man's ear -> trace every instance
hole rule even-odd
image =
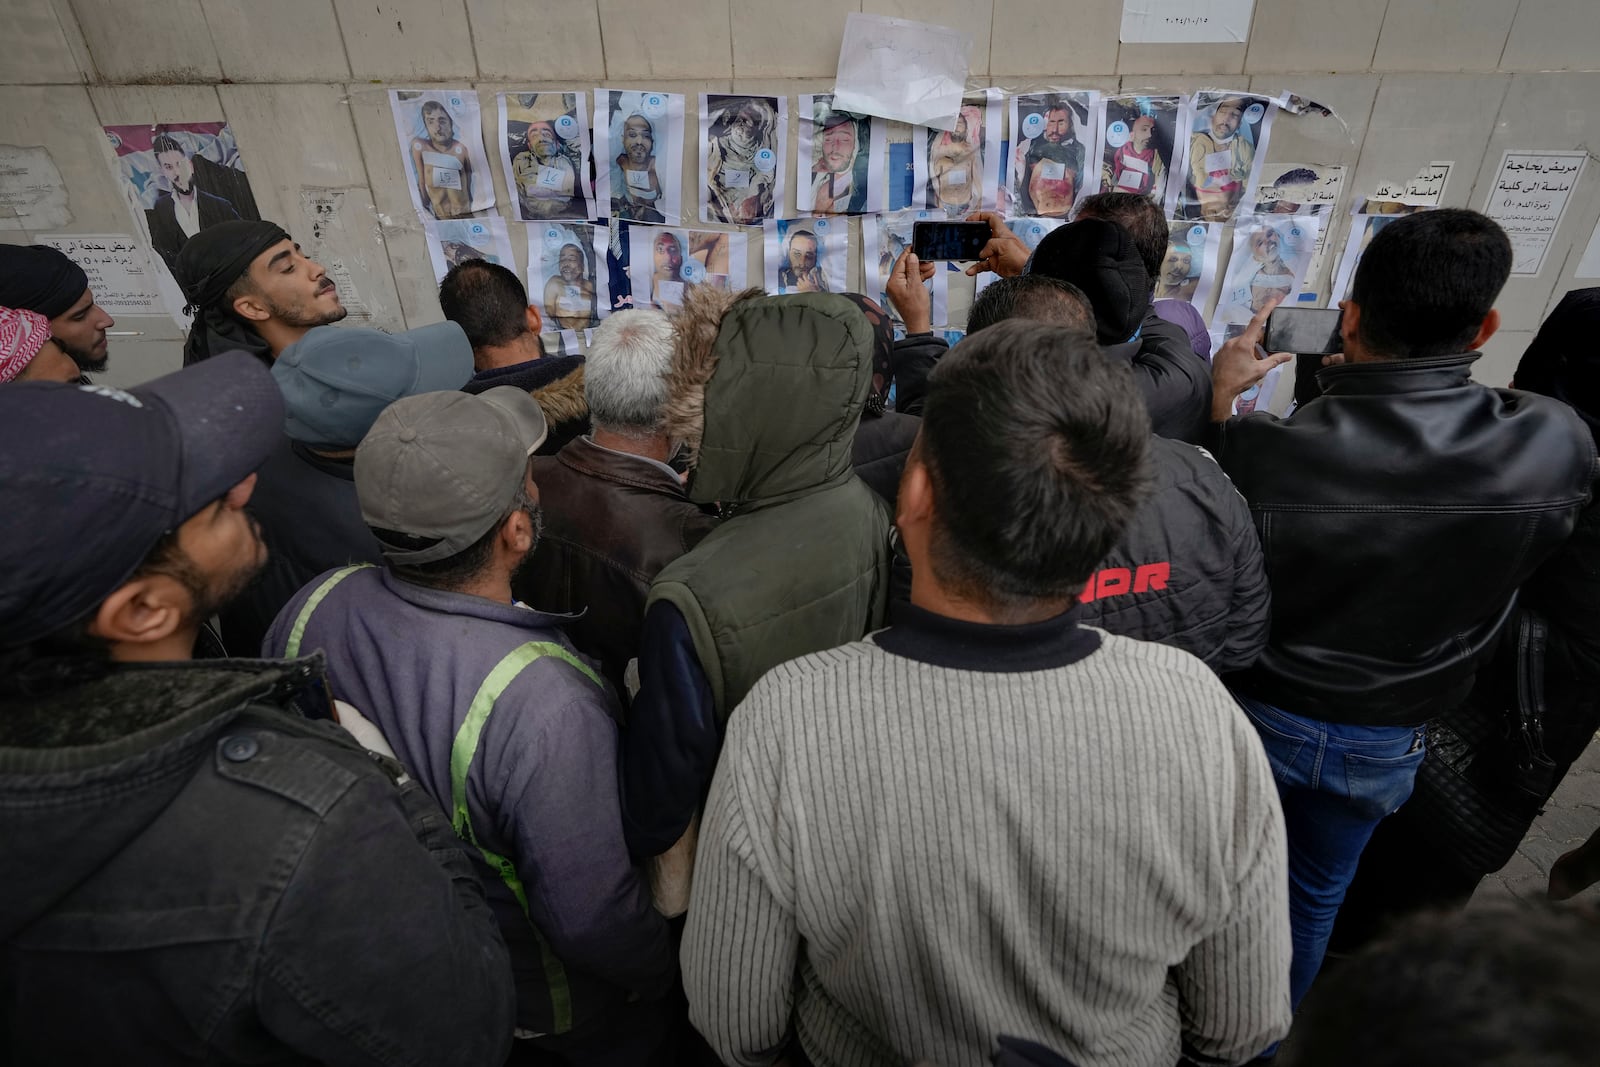
[[[1498,332],[1501,322],[1500,314],[1497,309],[1491,308],[1485,317],[1468,349],[1474,351],[1480,350],[1487,341]]]
[[[525,308],[525,321],[528,331],[536,335],[540,333],[542,329],[542,317],[538,309],[534,305],[530,304]]]
[[[897,493],[895,523],[904,532],[908,526],[922,526],[929,522],[933,514],[934,496],[932,482],[927,468],[920,458],[920,448],[914,447],[908,458]]]
[[[234,300],[233,309],[238,316],[248,321],[255,322],[263,322],[271,318],[271,312],[267,305],[258,292],[252,287],[250,291]]]
[[[1339,302],[1342,313],[1340,324],[1340,333],[1343,352],[1348,353],[1352,351],[1352,345],[1357,342],[1358,337],[1360,313],[1359,305],[1352,300],[1347,299]]]
[[[88,633],[112,644],[135,645],[148,644],[163,640],[181,628],[192,606],[189,592],[175,579],[166,575],[154,574],[132,580],[119,587],[101,604],[89,626]]]
[[[518,509],[512,513],[501,527],[500,536],[502,547],[518,557],[525,555],[534,545],[534,532],[532,520],[524,510]]]

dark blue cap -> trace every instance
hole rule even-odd
[[[131,576],[158,541],[260,467],[282,436],[284,401],[268,370],[254,357],[234,351],[125,391],[103,386],[39,382],[0,387],[0,648],[22,645],[52,633],[86,616]]]

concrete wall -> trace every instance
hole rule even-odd
[[[846,12],[863,10],[956,25],[974,36],[972,83],[1008,87],[1061,84],[1105,90],[1245,88],[1273,94],[1288,88],[1334,108],[1337,118],[1282,116],[1272,135],[1268,160],[1343,163],[1351,168],[1348,193],[1364,194],[1383,179],[1405,179],[1432,159],[1456,161],[1444,202],[1480,209],[1503,149],[1585,149],[1600,142],[1600,16],[1598,0],[1257,0],[1250,40],[1236,45],[1118,45],[1121,0],[610,0],[0,0],[9,45],[0,78],[0,145],[43,146],[64,176],[72,221],[50,232],[130,232],[131,226],[101,124],[227,120],[237,137],[261,211],[306,240],[306,191],[343,190],[345,216],[325,240],[325,254],[342,259],[375,325],[403,329],[440,318],[422,233],[409,202],[385,93],[388,86],[454,85],[479,89],[492,153],[493,92],[514,88],[654,87],[688,94],[736,90],[791,95],[830,88]],[[1505,329],[1480,365],[1480,378],[1502,383],[1548,308],[1565,292],[1600,211],[1600,169],[1590,165],[1538,277],[1513,280],[1501,301]],[[135,382],[179,365],[179,331],[168,319],[136,318],[118,324],[143,336],[113,340],[111,382]],[[0,218],[0,240],[28,241],[27,220]],[[512,226],[520,266],[526,251],[520,226]],[[759,280],[758,241],[752,247],[752,277]],[[1333,240],[1341,245],[1347,220],[1341,213]],[[494,167],[502,215],[507,190]]]

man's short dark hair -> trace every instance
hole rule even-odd
[[[176,139],[166,133],[156,135],[152,142],[152,155],[156,156],[169,152],[177,152],[187,157],[189,154]]]
[[[1098,218],[1120,225],[1130,233],[1153,286],[1158,276],[1169,242],[1169,226],[1162,210],[1149,196],[1125,192],[1101,192],[1086,198],[1079,205],[1075,218]]]
[[[1076,595],[1127,526],[1145,487],[1150,420],[1127,364],[1110,360],[1085,331],[1014,320],[991,326],[952,349],[932,373],[915,457],[928,469],[934,496],[929,562],[938,581],[969,599],[1005,608]]]
[[[469,260],[451,268],[441,283],[439,298],[445,318],[461,326],[473,348],[507,345],[528,332],[526,313],[529,301],[526,289],[515,272],[503,266],[482,260]]]
[[[1594,1063],[1600,1044],[1600,1011],[1595,1007],[1600,983],[1600,927],[1592,913],[1580,910],[1508,905],[1469,913],[1412,917],[1385,941],[1329,970],[1308,997],[1283,1058],[1293,1067],[1412,1067],[1419,1064],[1472,1064],[1484,1067],[1575,1067]]]
[[[536,516],[538,506],[524,488],[520,490],[507,512],[473,543],[454,555],[441,560],[425,563],[387,564],[396,576],[416,584],[447,591],[458,591],[482,575],[493,559],[494,543],[510,518],[520,510]],[[369,527],[382,546],[411,551],[419,551],[438,545],[440,538],[423,537],[376,527]],[[542,523],[535,517],[536,530]]]
[[[1437,209],[1399,218],[1377,232],[1358,265],[1350,297],[1359,308],[1358,335],[1363,345],[1377,356],[1401,359],[1424,359],[1464,352],[1470,345],[1510,275],[1513,255],[1508,237],[1494,220],[1468,209]]]
[[[1067,281],[1043,275],[1023,275],[1013,278],[1002,278],[990,284],[975,298],[968,315],[967,332],[969,336],[1002,321],[1015,318],[1046,324],[1083,329],[1092,335],[1096,327],[1093,309],[1087,297],[1079,287]]]

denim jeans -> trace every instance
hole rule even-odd
[[[1291,930],[1293,947],[1290,983],[1292,1002],[1297,1009],[1320,968],[1339,908],[1357,869],[1359,858],[1378,823],[1407,801],[1424,754],[1424,727],[1358,726],[1324,722],[1295,715],[1236,693],[1236,698],[1257,729],[1277,783],[1287,830]]]

